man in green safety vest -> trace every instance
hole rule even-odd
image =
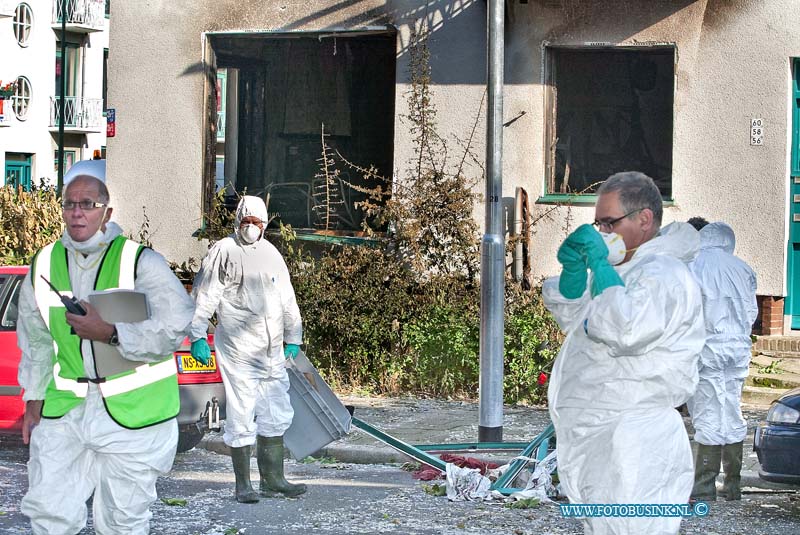
[[[30,444],[29,489],[21,504],[21,512],[30,518],[33,534],[77,533],[87,524],[87,501],[93,494],[93,524],[98,533],[148,534],[151,504],[156,498],[156,478],[170,470],[176,450],[178,431],[175,417],[179,410],[177,374],[173,353],[180,345],[194,313],[194,303],[161,255],[123,236],[121,227],[109,221],[112,211],[105,181],[105,160],[76,162],[64,178],[62,209],[66,228],[61,239],[41,249],[34,258],[20,294],[17,336],[22,355],[18,375],[26,404],[23,425],[23,441]],[[107,323],[86,300],[90,294],[116,288],[145,294],[149,319],[132,323]],[[141,364],[103,377],[98,374],[99,343],[116,347],[124,359]]]

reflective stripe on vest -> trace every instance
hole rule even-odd
[[[85,398],[88,391],[88,383],[80,383],[76,380],[60,377],[61,367],[58,361],[55,362],[53,370],[55,385],[58,390],[65,391],[70,391],[78,397]]]
[[[133,370],[96,380],[86,379],[80,338],[69,331],[70,327],[66,322],[64,305],[40,275],[49,276],[51,281],[62,295],[71,296],[67,252],[59,241],[42,249],[34,260],[31,273],[37,305],[53,338],[56,357],[53,369],[53,379],[48,386],[42,415],[50,418],[63,416],[86,397],[88,390],[88,381],[97,382],[108,413],[120,425],[131,428],[145,427],[174,417],[179,409],[177,382],[177,370],[173,354],[155,363],[143,363]],[[94,290],[134,289],[137,259],[143,246],[122,236],[118,236],[107,249],[99,267],[94,286]]]
[[[177,368],[174,358],[170,358],[159,363],[150,365],[146,363],[134,369],[132,373],[98,384],[103,397],[107,397],[129,392],[142,387],[177,374]]]

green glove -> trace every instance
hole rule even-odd
[[[580,227],[568,236],[559,248],[557,257],[563,268],[559,278],[559,291],[566,299],[576,299],[583,295],[586,288],[588,275],[586,257],[583,252],[583,240],[582,236],[586,231]]]
[[[559,279],[559,291],[566,299],[576,299],[582,296],[586,289],[588,276],[586,268],[582,268],[574,271],[569,269],[565,266],[562,270]]]
[[[592,227],[588,225],[583,225],[590,228],[592,232],[586,232],[583,237],[583,250],[586,256],[589,269],[592,271],[593,277],[591,289],[592,297],[599,295],[608,287],[617,286],[624,286],[622,279],[616,271],[609,263],[607,259],[609,253],[607,245],[600,234]]]
[[[592,268],[593,278],[591,288],[592,297],[598,296],[606,289],[613,286],[624,286],[624,282],[614,268],[605,259],[595,264]]]
[[[300,350],[299,345],[293,344],[287,344],[284,351],[285,358],[290,359],[294,359],[298,354]]]
[[[211,356],[211,351],[206,339],[201,338],[191,343],[191,354],[193,358],[204,365],[206,365],[209,363]]]
[[[576,268],[578,263],[586,267],[587,258],[585,249],[587,244],[593,240],[594,236],[598,237],[603,245],[605,245],[602,238],[592,225],[583,224],[571,233],[564,241],[558,251],[558,259],[565,267],[571,264]]]

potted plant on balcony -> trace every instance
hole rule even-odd
[[[16,86],[16,81],[10,82],[3,85],[0,79],[0,126],[6,126],[5,116],[3,108],[4,100],[9,98],[15,94]]]
[[[4,85],[0,79],[0,100],[7,99],[14,95],[16,87],[16,81],[10,82]]]

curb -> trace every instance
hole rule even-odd
[[[403,463],[414,459],[400,452],[388,447],[364,445],[351,445],[334,443],[312,454],[314,458],[326,457],[333,458],[340,462],[354,464],[384,464]],[[220,436],[212,436],[206,435],[196,447],[222,455],[230,456],[230,448],[225,444]],[[290,457],[287,449],[285,454]]]
[[[742,489],[748,487],[772,491],[787,491],[800,492],[800,485],[796,485],[772,482],[760,478],[757,471],[747,470],[743,470],[741,473],[741,485]]]
[[[355,464],[400,464],[414,459],[392,448],[378,446],[333,443],[312,455],[316,458],[327,457],[335,459],[337,462]],[[770,482],[760,478],[757,471],[749,470],[742,470],[741,475],[741,487],[772,491],[789,491],[800,492],[800,486],[794,485]],[[230,448],[225,444],[220,436],[206,436],[196,447],[223,455],[230,456]]]

